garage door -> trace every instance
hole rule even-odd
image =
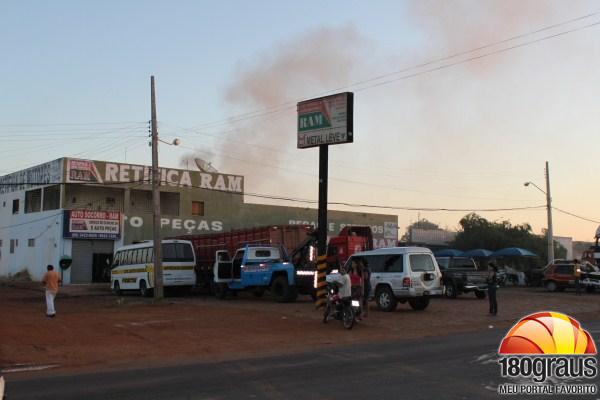
[[[93,253],[113,253],[114,242],[109,240],[87,240],[73,239],[72,250],[71,283],[88,283],[92,282]]]

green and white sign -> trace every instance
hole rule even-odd
[[[349,143],[353,142],[353,93],[349,92],[309,100],[298,103],[297,107],[298,111],[298,137],[297,148],[306,148],[334,144]]]

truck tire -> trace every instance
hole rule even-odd
[[[428,297],[417,297],[419,298],[408,299],[409,304],[414,310],[419,311],[425,310],[429,304],[429,300],[430,301]]]
[[[390,312],[395,310],[397,306],[397,300],[391,289],[387,286],[383,286],[376,289],[375,298],[377,305],[379,309],[386,312]]]
[[[477,290],[476,289],[475,294],[476,298],[481,299],[485,299],[486,297],[486,293],[485,291]]]
[[[545,287],[548,291],[553,292],[557,291],[558,287],[556,283],[553,281],[548,281],[545,283]]]
[[[445,293],[446,297],[450,299],[454,299],[456,298],[458,294],[457,289],[455,284],[451,282],[449,282],[445,284]]]
[[[271,293],[277,302],[289,302],[294,300],[297,296],[297,292],[294,288],[290,286],[288,282],[287,277],[281,275],[274,278],[270,287]]]
[[[225,283],[216,283],[214,286],[214,293],[216,298],[221,300],[225,298],[227,293],[227,284]]]

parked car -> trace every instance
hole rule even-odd
[[[477,298],[482,299],[486,297],[487,286],[486,279],[489,272],[478,270],[476,263],[472,258],[464,257],[436,257],[437,262],[442,273],[443,285],[444,283],[446,297],[451,298],[456,298],[459,294],[473,292]]]
[[[416,310],[424,310],[429,304],[431,297],[443,295],[442,275],[432,252],[428,248],[414,247],[392,247],[354,253],[344,265],[349,268],[353,260],[360,259],[368,264],[371,270],[371,277],[370,282],[378,308],[384,311],[392,311],[396,309],[398,302],[403,303],[408,302],[411,307]]]
[[[544,287],[550,291],[563,291],[568,288],[575,288],[575,264],[569,264],[559,263],[557,264],[553,264],[547,267],[542,282]],[[600,286],[600,273],[596,267],[589,263],[581,264],[581,284],[589,292],[594,291],[596,287]]]

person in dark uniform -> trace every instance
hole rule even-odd
[[[493,263],[488,263],[488,274],[487,281],[489,305],[489,313],[492,315],[496,315],[498,310],[496,294],[497,286],[497,276],[498,270],[497,266]]]
[[[574,267],[575,285],[576,295],[581,295],[581,274],[582,276],[581,265],[578,259],[574,259]]]

